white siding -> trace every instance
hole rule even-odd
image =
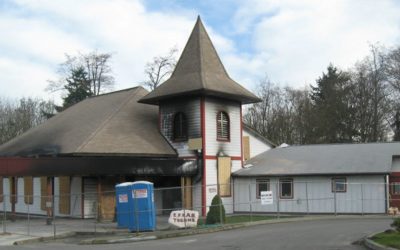
[[[18,198],[15,207],[17,213],[26,213],[35,214],[45,215],[47,213],[39,208],[41,203],[40,194],[40,178],[37,177],[33,178],[33,204],[26,204],[24,197],[24,179],[20,176],[17,180],[17,194]],[[6,211],[11,211],[10,194],[9,178],[3,177],[3,191],[4,195],[3,202],[0,203],[0,209],[2,212],[4,205],[5,201]]]
[[[46,211],[41,209],[41,189],[40,177],[34,177],[33,180],[33,204],[26,204],[24,197],[24,178],[20,176],[17,180],[17,202],[15,208],[17,213],[28,213],[36,215],[47,215]],[[76,194],[71,197],[71,209],[74,213],[72,216],[81,217],[81,203],[80,194],[81,190],[80,177],[74,177],[71,186],[72,191]],[[54,203],[55,207],[54,209],[56,216],[68,216],[70,215],[60,214],[59,211],[59,178],[54,176]],[[6,195],[5,199],[6,205],[6,211],[11,211],[11,205],[9,197],[10,193],[9,184],[8,178],[3,178],[3,186],[4,194]],[[3,203],[0,203],[0,210],[3,210]]]
[[[47,211],[41,210],[41,182],[40,177],[34,177],[33,180],[33,190],[34,198],[33,203],[30,208],[30,213],[45,215]]]
[[[293,199],[279,199],[279,211],[283,213],[335,213],[335,195],[332,191],[331,181],[333,177],[293,177],[293,190],[294,194]],[[336,193],[336,213],[386,213],[386,201],[384,177],[376,175],[377,176],[347,176],[347,191],[343,193]],[[277,199],[279,194],[277,185],[279,178],[273,177],[264,177],[270,180],[270,188],[273,192],[274,202],[272,205],[266,205],[262,206],[260,200],[256,198],[256,178],[235,178],[234,185],[235,204],[234,209],[237,212],[246,212],[250,211],[257,212],[278,212],[278,204]]]
[[[268,144],[249,133],[244,129],[243,132],[243,136],[249,136],[250,150],[250,158],[254,158],[253,157],[269,150],[272,148],[271,145]]]
[[[206,190],[206,195],[207,206],[208,208],[211,204],[213,197],[218,194],[218,186],[217,179],[218,181],[217,172],[217,160],[206,160],[206,164],[207,169],[206,174],[207,185]],[[232,189],[230,197],[222,197],[222,200],[225,207],[226,213],[231,214],[229,213],[233,213],[233,189]],[[240,169],[243,163],[239,160],[232,160],[232,165],[231,170],[232,172],[236,171]],[[231,181],[231,187],[232,185],[232,179]]]
[[[206,204],[207,208],[206,211],[208,212],[210,206],[212,201],[213,197],[218,194],[217,181],[217,160],[206,160]]]
[[[202,185],[201,181],[197,183],[193,186],[193,209],[199,212],[200,216],[202,212]]]
[[[240,110],[241,105],[240,103],[211,98],[205,98],[205,116],[206,138],[206,155],[211,156],[215,156],[222,153],[228,156],[241,156],[241,136],[240,129],[241,125]],[[230,126],[230,142],[217,141],[216,125],[217,125],[216,120],[217,113],[221,111],[225,111],[229,116]]]

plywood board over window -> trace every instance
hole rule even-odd
[[[68,176],[64,177],[59,177],[60,192],[59,205],[59,212],[62,214],[70,214],[70,207],[71,193],[70,177]]]
[[[250,140],[249,136],[243,136],[243,141],[242,139],[243,147],[243,156],[245,161],[249,160],[250,158]]]
[[[223,197],[227,197],[231,196],[231,187],[230,183],[231,177],[231,158],[229,157],[218,157],[218,191],[220,196]]]
[[[3,202],[3,198],[4,200],[3,195],[4,195],[3,190],[3,177],[0,177],[0,202]]]
[[[33,204],[33,177],[31,177],[27,176],[29,177],[24,177],[24,198],[25,204]]]

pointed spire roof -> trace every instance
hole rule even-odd
[[[157,105],[160,101],[181,96],[214,96],[239,101],[243,104],[259,102],[259,98],[236,82],[229,77],[202,23],[199,16],[186,45],[177,64],[175,69],[170,78],[150,93],[139,100],[139,102]]]

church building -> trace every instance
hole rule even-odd
[[[30,213],[49,214],[48,202],[54,197],[56,201],[54,210],[57,215],[77,217],[92,217],[94,209],[103,218],[112,218],[114,214],[115,199],[114,188],[115,184],[126,181],[145,180],[153,182],[156,188],[181,187],[181,189],[161,190],[156,196],[156,206],[160,209],[178,208],[183,207],[198,210],[204,216],[213,197],[218,194],[222,197],[228,213],[233,213],[233,189],[231,179],[231,173],[243,168],[244,161],[275,146],[242,123],[242,105],[260,102],[258,97],[230,78],[219,57],[199,17],[196,23],[174,71],[169,79],[151,92],[139,87],[109,93],[89,98],[58,114],[41,125],[0,146],[0,191],[7,198],[0,200],[0,208],[5,202],[7,210],[16,213],[24,212],[27,205],[31,206]]]

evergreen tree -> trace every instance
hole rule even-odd
[[[311,86],[312,90],[310,98],[313,102],[314,115],[316,116],[315,123],[316,143],[328,143],[351,142],[355,132],[353,119],[354,113],[350,95],[352,86],[350,83],[350,76],[346,73],[339,70],[332,65],[329,65],[327,69],[327,73],[322,75],[317,81],[317,86]]]
[[[62,110],[67,108],[87,98],[88,97],[92,96],[92,93],[90,87],[90,82],[87,77],[87,73],[83,67],[79,67],[71,71],[71,75],[66,79],[67,84],[63,87],[68,91],[67,95],[63,99],[63,103]]]
[[[221,199],[219,195],[215,195],[213,199],[212,198],[211,206],[208,213],[207,212],[206,220],[206,224],[211,224],[224,223],[226,222],[226,218],[225,209]]]

